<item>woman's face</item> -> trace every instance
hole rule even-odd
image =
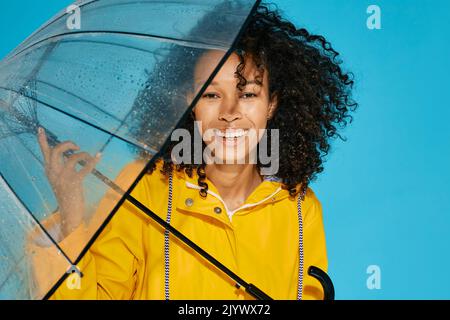
[[[251,161],[256,164],[256,157],[252,160],[250,155],[255,156],[256,145],[261,138],[268,121],[272,116],[276,107],[276,99],[270,102],[268,84],[268,71],[264,72],[262,86],[255,83],[255,78],[260,74],[252,59],[246,59],[245,68],[241,73],[248,82],[241,92],[237,87],[239,79],[234,75],[240,62],[238,55],[234,53],[227,60],[199,100],[194,109],[195,120],[199,123],[199,129],[215,163],[247,163]],[[195,70],[195,93],[205,83],[211,72],[211,65],[216,63],[223,56],[223,52],[211,50],[204,54],[197,63]]]

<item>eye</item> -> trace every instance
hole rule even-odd
[[[201,97],[204,98],[213,99],[218,98],[218,95],[214,93],[206,93]]]
[[[247,92],[245,93],[241,96],[242,98],[247,99],[257,97],[257,95],[251,92]]]

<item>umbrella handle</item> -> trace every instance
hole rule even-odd
[[[327,274],[326,272],[315,266],[310,266],[308,270],[308,274],[313,277],[317,279],[321,284],[323,288],[324,292],[324,299],[322,300],[334,300],[335,296],[335,292],[333,283],[331,279]]]
[[[249,283],[246,288],[245,287],[247,293],[248,293],[254,297],[259,300],[273,300],[271,297],[266,294],[261,290],[254,285],[250,283]]]

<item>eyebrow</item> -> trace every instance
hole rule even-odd
[[[260,86],[262,85],[258,83],[254,80],[248,80],[246,84],[247,85],[255,84],[259,86]],[[217,81],[213,81],[209,84],[214,86],[219,84],[218,83]],[[200,81],[199,80],[194,83],[196,84],[197,86]]]

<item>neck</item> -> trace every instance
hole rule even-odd
[[[241,206],[252,192],[263,180],[258,171],[256,165],[252,164],[231,165],[227,164],[210,164],[206,166],[205,171],[208,178],[216,187],[221,197],[227,205],[228,209],[233,210]]]

